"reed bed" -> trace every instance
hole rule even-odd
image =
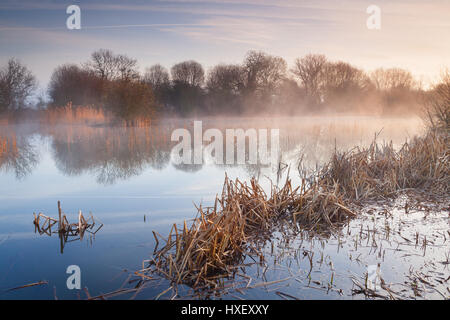
[[[70,102],[66,106],[58,108],[48,109],[44,111],[44,115],[43,120],[47,123],[54,124],[69,123],[67,124],[86,123],[93,123],[104,124],[109,122],[110,118],[102,109],[96,108],[89,106],[73,106]]]
[[[228,267],[238,264],[243,261],[246,250],[245,246],[251,236],[255,236],[270,226],[269,222],[274,212],[274,208],[281,206],[274,197],[268,201],[266,194],[254,179],[247,185],[237,180],[233,182],[226,177],[224,184],[222,195],[216,198],[214,206],[205,208],[198,207],[198,215],[189,228],[185,220],[182,231],[174,224],[163,248],[155,253],[155,259],[151,262],[156,270],[179,283],[188,283],[195,286],[202,282],[212,282],[223,275],[227,276],[229,271]],[[159,243],[159,237],[154,233],[157,242]]]
[[[213,207],[197,207],[198,214],[189,227],[185,221],[182,229],[174,224],[167,239],[155,234],[156,243],[165,242],[164,246],[159,250],[155,250],[154,257],[150,262],[150,266],[138,272],[142,275],[146,272],[158,272],[178,284],[184,283],[194,287],[207,284],[216,287],[218,279],[229,277],[234,271],[236,266],[244,262],[245,257],[250,254],[257,257],[263,262],[264,258],[253,244],[271,230],[275,221],[280,218],[290,217],[297,222],[307,223],[312,226],[323,222],[331,224],[337,221],[343,221],[350,215],[355,215],[334,192],[322,192],[318,188],[306,189],[306,182],[300,187],[292,188],[291,180],[287,179],[282,188],[272,186],[270,195],[266,194],[261,186],[253,178],[248,185],[238,179],[232,181],[226,176],[221,196],[217,196]]]
[[[449,145],[450,141],[448,132],[429,131],[425,136],[415,138],[410,142],[406,142],[397,152],[392,143],[379,146],[374,139],[369,148],[357,148],[345,153],[335,153],[331,160],[322,170],[319,176],[321,185],[328,190],[337,184],[338,192],[348,201],[359,201],[383,199],[394,196],[400,190],[419,188],[441,194],[448,194],[450,190],[450,168],[449,164],[450,156]]]
[[[148,273],[156,273],[162,275],[171,281],[173,285],[186,284],[193,287],[218,286],[221,279],[230,277],[247,256],[258,257],[262,263],[264,257],[256,248],[255,243],[272,231],[277,221],[281,219],[290,221],[292,226],[313,230],[322,226],[331,227],[350,218],[357,216],[358,208],[369,201],[376,200],[384,200],[408,189],[418,188],[445,195],[449,194],[449,133],[429,131],[424,137],[416,138],[396,150],[392,143],[379,145],[375,141],[367,148],[357,148],[345,153],[336,152],[328,164],[323,167],[314,177],[304,178],[299,186],[294,189],[288,176],[282,188],[272,185],[270,194],[266,194],[254,178],[248,184],[237,179],[233,181],[226,177],[221,195],[216,197],[214,207],[197,207],[198,214],[189,227],[185,221],[182,228],[174,224],[167,239],[154,233],[158,248],[159,243],[165,243],[161,249],[155,248],[154,256],[150,263],[136,274],[146,278]]]
[[[150,127],[152,124],[152,117],[137,117],[131,120],[124,119],[115,117],[111,112],[107,112],[103,108],[99,108],[92,106],[74,106],[70,102],[66,106],[57,108],[48,109],[44,111],[42,119],[45,124],[64,124],[75,125],[79,124],[102,125],[107,125],[114,124],[115,126],[134,127]]]

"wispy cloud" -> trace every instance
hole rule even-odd
[[[165,0],[146,1],[142,0],[125,1],[113,0],[80,0],[75,2],[82,8],[82,30],[72,32],[65,29],[65,8],[69,3],[55,0],[30,1],[3,0],[0,4],[0,43],[3,57],[10,55],[47,59],[47,67],[55,62],[55,56],[60,56],[59,62],[69,52],[85,58],[96,48],[106,47],[146,59],[143,63],[147,64],[160,61],[149,61],[157,55],[167,63],[173,63],[176,59],[193,58],[213,64],[227,58],[234,61],[251,49],[261,49],[284,57],[291,63],[295,57],[312,52],[324,53],[333,59],[347,60],[365,69],[396,65],[410,69],[418,74],[437,73],[442,65],[450,65],[450,18],[450,0],[376,0],[382,11],[382,30],[372,31],[366,29],[367,7],[373,1],[349,0]],[[43,61],[31,61],[40,68]]]

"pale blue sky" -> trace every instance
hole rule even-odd
[[[450,0],[369,0],[242,0],[212,0],[208,1],[196,0],[111,1],[99,0],[77,1],[26,0],[22,1],[0,0],[0,63],[4,64],[7,59],[13,56],[18,58],[33,70],[42,86],[46,86],[54,67],[62,63],[86,61],[92,51],[101,48],[109,48],[118,53],[125,53],[138,59],[141,70],[155,63],[161,63],[168,67],[182,60],[195,59],[207,68],[218,63],[239,63],[249,49],[261,50],[284,57],[291,66],[295,58],[310,53],[324,53],[330,58],[348,61],[366,70],[382,67],[398,66],[409,69],[419,78],[428,81],[439,75],[440,68],[450,65]],[[66,7],[75,3],[81,7],[82,30],[68,30],[66,26]],[[367,15],[366,10],[371,3],[381,7],[382,26],[380,31],[368,30],[366,26]]]

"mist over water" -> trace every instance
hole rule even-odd
[[[0,164],[5,175],[14,174],[18,180],[23,182],[30,175],[39,174],[39,167],[51,163],[57,173],[65,177],[92,176],[98,184],[106,185],[118,183],[140,175],[147,171],[157,171],[172,170],[195,173],[202,170],[213,169],[221,171],[238,170],[246,172],[246,176],[263,173],[271,178],[279,163],[269,165],[216,165],[210,161],[205,152],[202,164],[174,164],[171,157],[172,149],[180,141],[171,141],[171,135],[173,131],[180,128],[187,129],[193,135],[194,119],[165,119],[144,127],[111,126],[107,125],[59,124],[48,126],[31,123],[4,126],[0,127],[3,146]],[[225,138],[225,129],[279,129],[280,158],[278,161],[296,171],[301,158],[302,165],[312,168],[321,165],[328,160],[335,150],[347,150],[355,146],[368,146],[376,138],[379,143],[391,143],[399,145],[425,131],[420,118],[387,118],[356,116],[303,117],[202,118],[202,134],[209,128],[219,129]],[[248,139],[245,146],[246,160],[248,160]],[[205,148],[209,142],[202,141]]]
[[[23,283],[46,279],[55,284],[59,298],[76,298],[75,294],[65,288],[65,268],[75,260],[84,272],[83,284],[94,292],[115,290],[123,276],[111,281],[124,269],[134,270],[150,253],[154,245],[153,230],[166,235],[171,225],[194,218],[194,203],[206,205],[211,204],[216,194],[220,193],[225,175],[247,181],[254,176],[268,189],[271,183],[279,183],[288,172],[294,183],[300,182],[299,169],[313,169],[327,161],[335,150],[347,150],[356,145],[362,146],[370,144],[376,135],[380,143],[391,141],[398,146],[425,130],[419,118],[382,118],[355,116],[331,117],[313,117],[207,118],[201,119],[204,128],[216,128],[220,130],[232,128],[280,129],[280,163],[273,165],[215,165],[205,157],[202,165],[174,165],[171,160],[171,151],[176,142],[170,140],[171,132],[179,127],[192,131],[194,119],[167,119],[158,121],[147,127],[108,126],[95,124],[62,124],[51,126],[42,126],[35,122],[0,126],[0,251],[2,256],[0,269],[2,288],[14,287]],[[91,212],[105,225],[97,236],[66,244],[63,255],[59,253],[57,237],[44,237],[34,233],[32,222],[33,212],[56,216],[56,201],[61,201],[65,213],[74,220],[79,209],[86,213]],[[1,298],[54,298],[51,288],[38,287],[6,294]],[[256,298],[262,293],[254,292]],[[280,176],[280,164],[283,168]]]
[[[0,299],[136,299],[225,300],[392,299],[450,299],[450,175],[449,160],[450,96],[449,41],[445,41],[448,8],[441,0],[428,3],[397,1],[364,4],[351,0],[345,3],[301,1],[162,1],[79,1],[75,4],[2,0],[0,18],[2,52],[0,64]],[[74,272],[76,289],[69,284],[69,270],[80,270],[81,278]]]

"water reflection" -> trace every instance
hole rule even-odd
[[[14,130],[0,130],[0,170],[13,171],[17,179],[22,179],[33,171],[38,162],[38,154],[35,147],[32,145],[27,136],[18,136]]]
[[[38,215],[34,214],[34,218],[33,223],[35,227],[35,233],[39,233],[39,235],[46,235],[50,237],[54,234],[57,234],[60,241],[60,253],[63,254],[65,246],[68,243],[78,241],[82,241],[86,233],[89,235],[89,242],[92,246],[96,233],[103,227],[103,223],[96,222],[92,214],[86,219],[80,209],[78,216],[78,222],[70,224],[66,216],[62,211],[60,203],[58,200],[58,209],[59,215],[58,219],[53,218],[40,213]]]
[[[99,184],[109,185],[141,175],[146,169],[162,170],[171,164],[171,155],[172,149],[178,142],[171,141],[171,133],[178,128],[185,128],[193,135],[193,120],[165,120],[148,127],[120,127],[77,125],[60,125],[48,127],[44,123],[33,129],[14,126],[0,127],[0,168],[14,172],[18,180],[30,174],[39,162],[38,151],[43,143],[33,137],[50,137],[51,154],[57,168],[67,176],[78,176],[86,173],[94,177]],[[401,144],[407,138],[419,133],[421,129],[417,120],[355,118],[347,118],[332,118],[248,119],[208,120],[203,122],[203,129],[216,128],[224,132],[229,128],[280,129],[280,156],[278,162],[271,166],[289,165],[296,170],[311,169],[329,159],[334,149],[347,149],[355,145],[369,144],[376,132],[382,131],[381,138],[385,138]],[[202,164],[172,164],[175,169],[194,173],[200,171],[206,165],[215,165],[225,171],[238,165],[215,164],[208,153],[204,153]],[[249,177],[258,177],[262,174],[270,175],[277,170],[260,163],[239,165]],[[249,148],[247,142],[244,147],[245,158],[249,159]],[[226,163],[226,148],[224,140],[223,163]],[[205,146],[210,142],[203,142]],[[238,147],[235,141],[234,148]]]
[[[53,286],[57,287],[58,298],[76,299],[74,292],[66,289],[66,265],[77,264],[86,270],[83,286],[89,287],[93,295],[117,290],[129,275],[121,270],[138,270],[143,260],[149,257],[155,245],[151,230],[167,236],[172,225],[194,217],[192,203],[209,205],[223,182],[224,173],[246,180],[247,176],[260,176],[262,184],[268,176],[275,182],[277,170],[263,165],[214,165],[207,156],[202,165],[175,166],[171,157],[171,132],[177,128],[193,129],[189,121],[168,120],[150,127],[130,128],[81,125],[44,125],[0,126],[0,135],[2,143],[0,182],[2,186],[0,204],[0,286],[6,288],[16,287],[21,284],[46,279],[50,281],[50,290],[22,291],[2,295],[1,298],[26,298],[53,299]],[[246,257],[242,270],[226,283],[236,283],[224,291],[204,289],[211,297],[265,299],[280,298],[279,294],[312,299],[351,297],[352,283],[348,275],[364,276],[367,265],[382,262],[383,279],[391,283],[403,282],[411,264],[417,270],[443,272],[446,280],[449,272],[441,262],[447,260],[448,245],[443,236],[449,228],[447,211],[434,216],[426,210],[421,213],[405,215],[403,211],[391,217],[378,207],[373,213],[365,215],[363,228],[359,219],[352,222],[336,234],[330,236],[325,229],[319,237],[291,228],[275,230],[269,240],[263,239],[254,246],[263,248],[266,259],[264,266],[260,266],[258,257]],[[381,129],[380,140],[392,140],[397,145],[421,131],[420,120],[402,119],[375,119],[359,118],[342,118],[240,119],[204,120],[204,128],[280,128],[281,161],[285,175],[289,168],[294,182],[297,169],[307,169],[328,160],[334,149],[348,149],[355,145],[368,144]],[[81,208],[88,213],[91,209],[105,224],[91,247],[87,238],[70,243],[60,256],[59,238],[34,235],[31,212],[54,213],[56,200],[61,200],[71,213]],[[137,298],[156,297],[171,285],[164,282],[157,286],[139,287]],[[30,154],[34,155],[27,165],[11,166],[10,154]],[[186,291],[194,297],[205,296],[187,287]],[[373,230],[377,230],[376,247],[371,245],[374,238]],[[426,255],[420,245],[427,240]],[[173,292],[169,291],[160,298],[170,298]],[[444,281],[437,289],[446,292]],[[429,296],[440,298],[439,293],[435,292]],[[263,283],[272,283],[268,291]],[[414,246],[419,231],[419,245]],[[121,278],[114,278],[120,270]],[[30,170],[17,170],[25,166]],[[20,176],[23,181],[13,181]]]
[[[165,138],[150,128],[113,128],[109,127],[95,128],[83,126],[75,129],[62,127],[53,132],[51,145],[53,157],[57,168],[67,175],[74,176],[87,172],[95,176],[98,183],[105,184],[112,184],[120,180],[125,180],[142,173],[147,166],[159,170],[163,169],[170,161],[170,147]]]

